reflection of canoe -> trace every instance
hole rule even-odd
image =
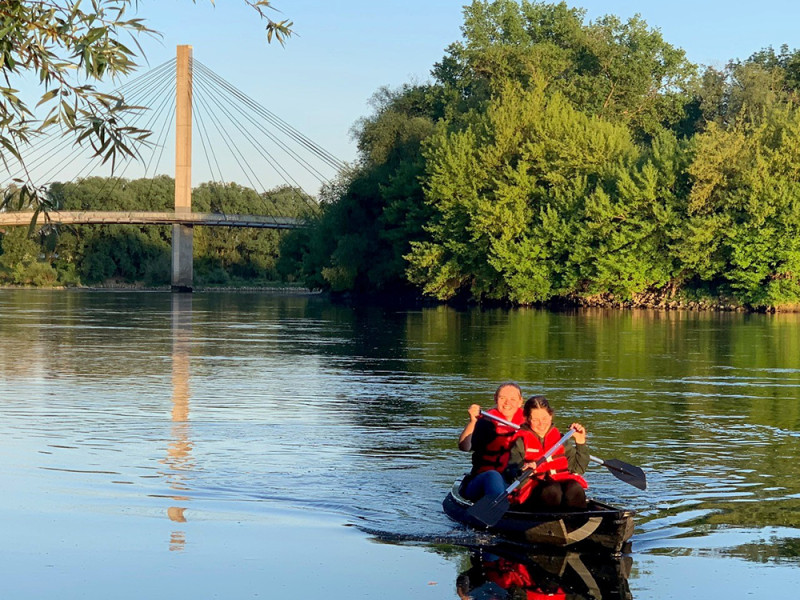
[[[467,511],[473,504],[460,494],[461,478],[454,483],[452,489],[443,502],[444,511],[452,519],[479,529],[485,529],[514,541],[535,545],[543,544],[569,548],[587,548],[602,549],[616,553],[621,552],[633,533],[634,526],[633,519],[634,511],[618,508],[590,499],[587,511],[569,512],[535,513],[509,510],[496,525],[488,528],[471,518]]]
[[[631,595],[627,579],[630,573],[632,561],[630,557],[601,554],[581,554],[569,551],[551,550],[548,554],[521,553],[511,547],[500,545],[473,548],[470,559],[471,567],[457,577],[456,586],[461,597],[495,597],[562,598],[596,600],[631,600]]]

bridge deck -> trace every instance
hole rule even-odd
[[[38,221],[41,225],[46,222],[63,224],[173,224],[283,229],[292,229],[302,227],[304,223],[302,219],[287,217],[276,217],[253,215],[232,215],[219,213],[175,212],[121,211],[49,211],[46,216],[40,213]],[[33,211],[15,211],[13,212],[0,212],[0,226],[28,226],[33,216]]]

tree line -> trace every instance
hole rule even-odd
[[[152,286],[169,285],[171,277],[171,226],[142,225],[45,225],[33,235],[24,227],[8,228],[0,233],[0,282],[13,285],[64,286],[116,283]],[[281,280],[278,269],[280,240],[286,233],[277,230],[223,227],[194,227],[194,279],[198,285],[252,285]],[[47,191],[49,205],[58,210],[167,211],[174,209],[174,180],[166,175],[149,179],[128,180],[116,178],[91,177],[74,182],[52,184]],[[192,191],[192,204],[195,211],[234,214],[257,214],[303,218],[315,209],[315,203],[301,191],[290,187],[280,187],[261,194],[236,184],[204,183]],[[291,281],[292,274],[282,279]]]
[[[289,234],[282,244],[282,269],[314,287],[340,292],[375,293],[421,292],[436,299],[529,304],[558,300],[636,302],[674,298],[721,300],[757,307],[782,306],[800,301],[800,106],[800,51],[769,48],[720,68],[696,66],[638,16],[626,21],[609,15],[588,23],[584,10],[557,3],[506,0],[480,1],[464,7],[463,39],[452,43],[426,83],[379,90],[373,100],[374,112],[355,126],[359,162],[322,193],[322,211],[309,228]]]
[[[523,305],[556,301],[649,303],[680,299],[741,304],[759,308],[800,303],[800,136],[800,51],[770,47],[720,68],[696,66],[638,16],[625,21],[611,15],[588,21],[584,10],[559,3],[506,0],[476,0],[464,8],[463,34],[433,67],[430,81],[379,90],[373,98],[373,112],[354,126],[359,160],[320,193],[318,213],[310,217],[308,228],[288,232],[196,228],[195,275],[201,284],[278,278],[333,292],[425,295],[442,301],[461,300]],[[0,280],[13,283],[89,283],[116,278],[153,284],[169,280],[169,230],[164,227],[46,228],[39,238],[27,239],[24,231],[7,230],[1,239]],[[95,179],[51,186],[46,206],[98,208],[88,199],[102,197],[103,209],[166,210],[172,198],[169,178],[125,182],[103,197],[98,190],[108,183]],[[238,211],[239,201],[267,202],[266,196],[237,186],[205,185],[194,191],[194,206],[219,206],[225,212],[260,212],[252,207]],[[299,214],[296,191],[274,190],[290,217]]]

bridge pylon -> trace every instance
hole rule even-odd
[[[175,163],[175,215],[191,213],[192,119],[192,72],[191,67],[192,47],[188,45],[178,45],[177,50],[176,83],[176,140]],[[193,287],[193,226],[189,224],[172,224],[172,267],[171,288],[173,292],[191,292]]]

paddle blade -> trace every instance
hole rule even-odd
[[[607,467],[614,476],[622,481],[642,490],[646,490],[646,476],[644,472],[641,468],[616,459],[611,459],[602,462],[603,466]]]
[[[507,494],[503,493],[502,495],[495,497],[485,496],[474,503],[474,505],[467,510],[467,514],[473,519],[488,527],[492,527],[498,523],[509,509],[510,505]]]

